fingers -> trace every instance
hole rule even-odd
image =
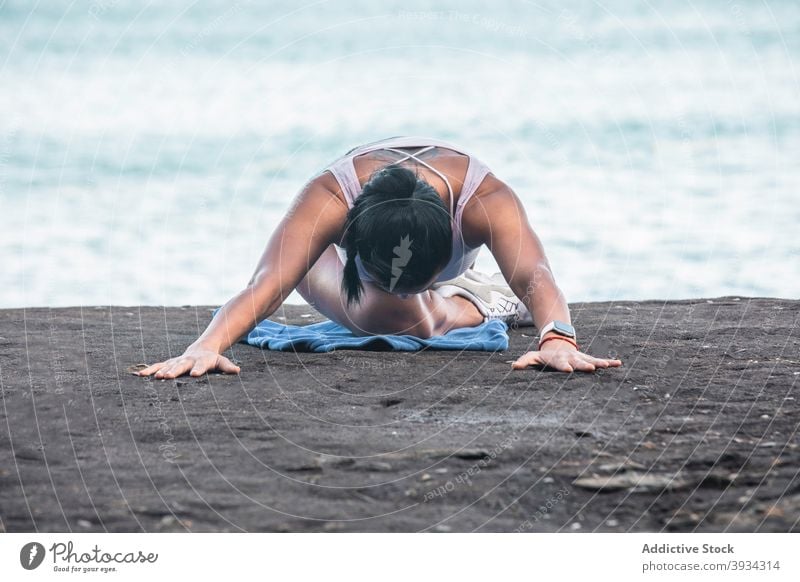
[[[531,351],[523,355],[515,361],[512,365],[512,369],[524,369],[528,367],[533,365],[542,364],[538,352]]]
[[[576,369],[582,371],[591,372],[601,368],[618,367],[622,365],[621,361],[617,359],[611,359],[597,358],[581,352],[573,352],[570,360]]]
[[[575,367],[571,364],[567,358],[559,358],[547,362],[546,365],[551,368],[567,373],[575,372]]]
[[[225,356],[204,354],[199,356],[183,356],[154,364],[138,372],[138,376],[148,376],[154,374],[156,379],[172,379],[187,373],[194,377],[200,376],[214,369],[218,369],[225,373],[237,374],[242,370]]]
[[[226,357],[219,355],[216,360],[204,359],[195,363],[191,370],[190,375],[195,377],[204,374],[208,371],[215,368],[225,373],[236,374],[240,373],[240,368],[234,364]]]
[[[155,378],[171,379],[179,376],[190,370],[194,362],[194,360],[186,358],[180,358],[166,368],[161,370],[155,374]]]
[[[560,350],[553,352],[532,351],[523,355],[512,364],[512,368],[516,370],[523,369],[535,365],[544,365],[550,368],[569,373],[574,371],[593,372],[600,368],[618,367],[622,365],[621,360],[597,358],[584,353],[570,350]]]
[[[601,367],[605,368],[610,367],[617,367],[622,365],[621,361],[617,359],[610,359],[598,358],[584,354],[587,359],[597,367]]]
[[[225,373],[236,374],[240,373],[240,367],[232,363],[229,359],[225,357],[220,355],[217,360],[216,365],[218,369]]]
[[[535,365],[544,365],[565,372],[573,372],[574,368],[569,362],[567,357],[560,355],[550,358],[546,361],[541,357],[541,352],[537,351],[531,351],[522,356],[512,364],[512,368],[517,370],[526,368]]]
[[[156,372],[165,366],[165,362],[160,362],[155,364],[154,364],[141,370],[136,373],[140,376],[148,376]]]
[[[593,364],[597,368],[609,368],[609,363],[605,360],[587,355],[584,355],[584,360],[589,363]]]
[[[587,361],[585,357],[581,357],[582,355],[577,354],[571,358],[571,362],[577,371],[581,371],[588,372],[592,372],[596,370],[596,366],[591,362]]]
[[[206,373],[211,366],[205,361],[197,361],[192,368],[189,374],[194,377],[200,376]]]

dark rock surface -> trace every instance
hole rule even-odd
[[[512,373],[509,362],[533,341],[531,328],[512,332],[512,347],[507,353],[428,353],[340,352],[329,354],[274,353],[236,344],[229,353],[243,366],[241,376],[219,375],[163,381],[133,376],[136,365],[179,354],[202,330],[212,314],[209,307],[94,307],[0,311],[0,528],[9,531],[718,531],[800,531],[800,394],[800,301],[727,297],[708,300],[584,303],[570,305],[585,351],[622,358],[624,367],[570,375],[534,369]],[[319,320],[307,307],[288,307],[275,315],[300,323]]]

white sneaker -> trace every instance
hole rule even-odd
[[[501,320],[513,327],[533,325],[532,317],[528,309],[515,295],[500,273],[489,276],[469,268],[465,273],[454,279],[435,284],[432,288],[445,298],[457,295],[470,300],[484,317],[484,321],[495,320]]]

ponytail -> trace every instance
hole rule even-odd
[[[345,294],[347,306],[359,302],[364,290],[362,282],[359,275],[356,261],[357,251],[354,220],[348,219],[346,226],[345,243],[345,247],[347,255],[347,260],[344,267],[342,283],[342,289]]]

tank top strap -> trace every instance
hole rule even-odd
[[[447,188],[449,196],[450,216],[454,218],[454,191],[446,175],[424,161],[415,156],[435,148],[435,145],[430,145],[422,148],[415,152],[409,153],[389,147],[384,147],[380,149],[397,153],[404,156],[403,158],[393,163],[400,163],[408,159],[412,159],[421,165],[425,166],[441,178],[444,182]]]
[[[478,158],[468,154],[469,161],[456,211],[456,223],[460,228],[463,211],[465,206],[477,190],[485,178],[491,171],[489,167]]]
[[[450,212],[457,228],[460,227],[460,218],[464,207],[490,170],[479,158],[448,142],[427,138],[402,137],[398,136],[355,147],[326,167],[338,182],[345,197],[348,207],[352,207],[362,189],[355,169],[354,158],[361,154],[377,150],[388,150],[406,156],[399,161],[411,158],[436,174],[445,182],[450,198]],[[468,164],[457,206],[454,208],[454,192],[448,178],[441,172],[416,156],[435,147],[442,147],[463,153],[468,156]],[[410,153],[397,148],[416,147],[420,150]],[[420,146],[420,144],[427,140],[427,144]]]
[[[348,156],[341,158],[330,165],[327,168],[338,182],[341,188],[347,202],[348,208],[352,208],[355,202],[355,198],[360,194],[361,188],[355,169],[352,157]]]

